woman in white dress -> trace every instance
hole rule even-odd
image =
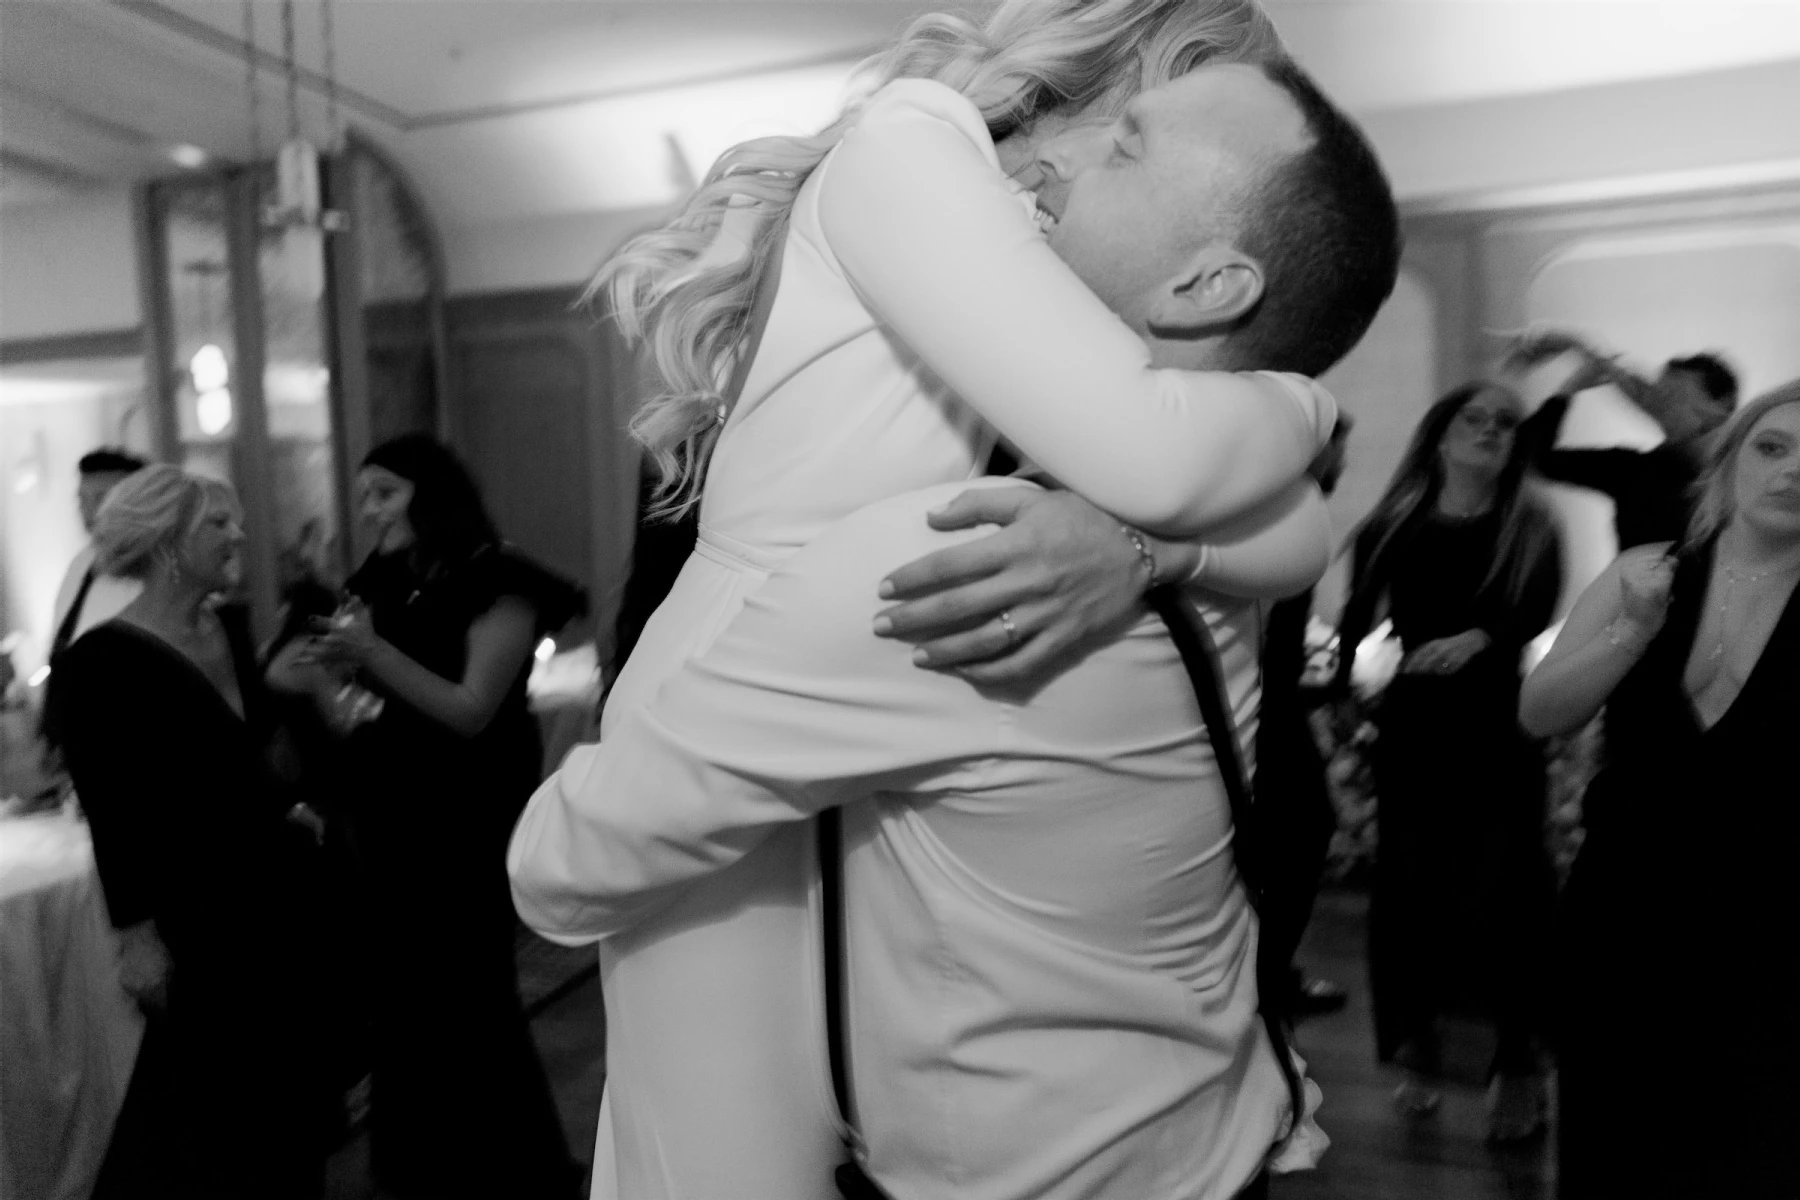
[[[700,541],[667,600],[651,620],[609,700],[602,736],[712,642],[775,566],[834,521],[878,499],[981,474],[997,430],[1031,460],[1129,525],[1184,539],[1281,499],[1328,437],[1336,413],[1330,397],[1302,376],[1153,371],[1145,345],[1053,253],[1032,196],[1002,173],[996,141],[1076,114],[1111,119],[1133,95],[1219,57],[1255,61],[1280,53],[1273,27],[1249,0],[1013,0],[980,29],[944,17],[924,20],[882,62],[883,88],[817,138],[756,142],[729,153],[671,225],[634,241],[600,274],[624,327],[647,338],[668,391],[645,406],[633,428],[664,466],[670,508],[699,503]],[[841,1150],[824,1058],[808,828],[787,828],[627,931],[587,928],[557,860],[566,813],[556,793],[580,790],[585,748],[534,799],[515,833],[509,859],[519,911],[544,935],[576,944],[606,934],[601,957],[608,1022],[608,1083],[596,1150],[594,1196],[680,1200],[824,1200]],[[728,405],[720,396],[768,255],[782,254],[780,286],[741,395]],[[754,226],[734,256],[719,249],[739,223]]]

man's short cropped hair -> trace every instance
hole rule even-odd
[[[1237,246],[1261,262],[1265,278],[1263,298],[1227,340],[1226,353],[1233,367],[1293,371],[1316,377],[1340,360],[1361,338],[1393,288],[1398,270],[1401,242],[1398,213],[1389,181],[1364,134],[1291,59],[1263,64],[1264,73],[1296,102],[1313,141],[1270,170],[1246,200]]]
[[[78,462],[78,470],[81,475],[132,474],[147,466],[146,461],[121,448],[103,447],[83,455]]]
[[[1705,352],[1669,360],[1665,369],[1681,370],[1695,375],[1703,387],[1713,399],[1734,406],[1737,400],[1739,384],[1736,375],[1716,353]]]

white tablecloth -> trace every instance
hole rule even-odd
[[[31,817],[0,816],[0,1200],[71,1200],[88,1196],[101,1163],[142,1036],[142,1018],[118,982],[116,942],[94,866],[88,827],[70,809]]]

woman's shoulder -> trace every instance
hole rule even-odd
[[[68,677],[103,667],[123,656],[134,656],[151,652],[155,648],[145,640],[154,636],[123,618],[115,616],[86,630],[58,655],[52,671]]]
[[[985,120],[972,102],[954,89],[935,80],[908,78],[888,82],[862,102],[843,140],[847,142],[873,138],[892,139],[900,146],[903,135],[924,126],[953,129],[971,144],[993,165],[998,166],[998,156]]]
[[[871,94],[860,107],[856,124],[900,118],[913,114],[922,114],[955,124],[972,135],[991,142],[986,123],[974,103],[953,88],[936,80],[921,78],[902,78],[890,81]]]
[[[587,611],[587,594],[579,585],[538,562],[517,548],[505,543],[491,543],[476,550],[454,574],[455,584],[463,593],[475,612],[485,611],[506,596],[524,599],[534,609],[538,629],[544,633],[559,628]]]

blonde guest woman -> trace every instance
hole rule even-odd
[[[1696,514],[1684,543],[1652,543],[1625,551],[1580,597],[1550,653],[1525,682],[1519,712],[1526,729],[1543,737],[1579,729],[1604,708],[1606,763],[1583,801],[1587,835],[1563,896],[1559,1030],[1560,1194],[1568,1200],[1608,1197],[1791,1197],[1800,1194],[1800,1162],[1790,1150],[1800,1116],[1800,968],[1792,944],[1800,916],[1792,862],[1800,835],[1795,743],[1800,725],[1800,386],[1796,380],[1749,403],[1724,429],[1699,484]],[[1662,1003],[1619,1004],[1621,995],[1640,994],[1647,978]]]
[[[143,590],[118,616],[89,630],[59,657],[47,699],[46,734],[60,747],[91,826],[97,865],[111,918],[123,942],[123,981],[148,1016],[145,1036],[95,1196],[309,1196],[321,1183],[330,1099],[313,1033],[322,1025],[314,994],[321,942],[307,913],[316,911],[316,819],[270,773],[265,758],[275,721],[242,607],[223,601],[241,582],[241,512],[229,485],[157,463],[118,483],[99,511],[94,530],[99,571],[142,582]]]
[[[629,244],[595,281],[628,331],[648,341],[665,390],[640,410],[633,427],[663,467],[668,510],[700,509],[699,546],[639,643],[609,700],[602,736],[644,709],[666,680],[707,648],[776,568],[833,522],[877,500],[981,474],[997,433],[1056,478],[1124,521],[1158,534],[1189,538],[1291,493],[1333,426],[1334,403],[1301,374],[1156,371],[1142,338],[1151,328],[1254,331],[1258,365],[1316,372],[1356,340],[1391,285],[1391,270],[1366,276],[1277,261],[1314,243],[1267,229],[1261,258],[1228,245],[1229,214],[1287,165],[1254,137],[1151,164],[1131,101],[1146,90],[1218,61],[1262,63],[1282,54],[1266,15],[1246,0],[1013,0],[981,25],[939,15],[920,21],[875,66],[884,86],[817,137],[754,142],[727,153],[674,222]],[[601,953],[608,1017],[608,1082],[594,1169],[598,1197],[827,1197],[840,1148],[823,1058],[808,827],[779,830],[727,871],[667,895],[658,911],[622,930],[594,921],[572,858],[596,761],[585,747],[532,800],[508,856],[519,911],[536,930],[571,943],[605,937]],[[762,339],[740,393],[722,396],[771,259],[781,267]],[[1374,171],[1371,219],[1342,222],[1391,266],[1395,237],[1387,188]],[[1171,222],[1154,203],[1187,187],[1197,201]],[[995,625],[1011,639],[1036,632],[1023,607]],[[1299,202],[1279,207],[1284,217],[1317,212]]]

